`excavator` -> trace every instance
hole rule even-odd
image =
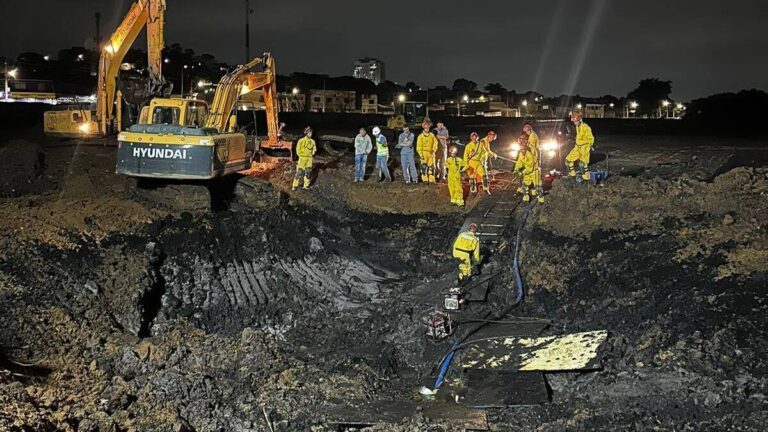
[[[152,96],[170,93],[170,85],[162,77],[162,50],[164,46],[164,33],[166,0],[137,0],[133,4],[119,26],[103,46],[100,56],[95,111],[78,107],[70,107],[65,110],[44,112],[44,131],[46,135],[67,138],[89,138],[113,134],[122,130],[122,95],[116,84],[121,64],[126,54],[145,26],[147,30],[147,43],[149,79],[143,92],[147,100]]]
[[[207,180],[250,169],[257,150],[275,151],[292,151],[292,142],[282,140],[281,134],[283,125],[278,123],[278,107],[276,84],[275,62],[270,53],[265,53],[247,64],[239,66],[221,78],[210,106],[201,100],[156,98],[143,108],[139,117],[139,122],[118,135],[118,152],[116,172],[133,177],[178,180]],[[250,142],[245,133],[238,131],[237,118],[234,111],[240,97],[256,90],[262,91],[266,109],[268,135],[266,140]],[[260,65],[264,68],[261,72],[254,72],[253,68]]]

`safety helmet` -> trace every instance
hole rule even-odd
[[[496,138],[497,136],[495,132],[493,131],[489,131],[487,135],[487,138],[491,140],[497,139]]]
[[[453,144],[450,148],[449,152],[451,156],[456,156],[458,153],[458,147],[454,145]]]
[[[478,228],[478,226],[477,224],[473,222],[474,223],[470,223],[468,227],[469,231],[476,232],[477,232]]]
[[[470,135],[470,139],[473,140],[473,141],[478,139],[479,137],[478,133],[474,132],[473,131]]]
[[[374,135],[379,135],[381,133],[381,129],[377,126],[375,127],[374,127],[372,131]]]
[[[307,126],[304,130],[304,135],[307,135],[313,132],[313,129],[309,126]]]
[[[522,130],[527,134],[530,134],[532,131],[533,130],[531,124],[529,123],[525,123]]]

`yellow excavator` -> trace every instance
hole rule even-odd
[[[71,107],[65,110],[44,112],[44,133],[49,136],[69,138],[87,138],[112,134],[122,130],[121,120],[122,114],[122,96],[117,88],[117,79],[123,59],[143,28],[147,28],[147,43],[149,79],[146,92],[148,96],[166,93],[167,85],[162,77],[162,50],[164,46],[164,33],[166,0],[136,0],[119,26],[103,46],[100,56],[96,97],[96,110]]]
[[[281,138],[282,125],[278,121],[275,63],[270,53],[266,53],[245,65],[239,66],[220,80],[210,107],[203,101],[194,99],[154,99],[142,109],[138,123],[118,135],[117,173],[135,177],[186,180],[206,180],[249,169],[257,150],[291,151],[292,143]],[[257,90],[262,91],[265,103],[268,135],[264,142],[249,141],[244,133],[238,131],[235,110],[239,97]],[[251,71],[258,65],[264,66],[261,72]]]

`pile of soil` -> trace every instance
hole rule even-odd
[[[45,165],[45,154],[42,147],[38,144],[22,140],[13,140],[0,145],[0,158],[3,162],[0,172],[0,197],[13,197],[42,191],[45,187],[45,183],[40,179]]]

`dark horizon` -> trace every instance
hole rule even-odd
[[[403,84],[411,80],[422,86],[449,85],[458,77],[478,82],[479,88],[497,81],[509,89],[538,91],[546,95],[575,94],[598,96],[609,94],[622,96],[635,87],[638,81],[649,76],[673,81],[673,99],[688,100],[712,94],[752,88],[768,89],[768,58],[760,53],[768,52],[768,5],[754,0],[734,0],[726,6],[684,0],[666,4],[630,1],[617,4],[604,0],[590,0],[577,3],[556,0],[536,5],[491,1],[473,6],[471,22],[458,2],[450,1],[437,6],[395,0],[381,5],[348,1],[299,5],[252,1],[251,54],[269,50],[276,56],[279,73],[303,72],[343,76],[351,75],[352,61],[362,57],[378,57],[386,63],[387,79]],[[35,2],[2,4],[2,15],[13,18],[0,29],[0,55],[12,58],[25,51],[56,55],[59,49],[82,45],[95,34],[93,15],[97,9],[102,13],[102,37],[107,37],[115,28],[132,1],[71,0],[66,2],[42,0]],[[230,0],[216,5],[200,0],[188,0],[181,4],[168,0],[166,44],[178,43],[199,53],[207,52],[228,63],[242,63],[244,56],[244,1]]]

